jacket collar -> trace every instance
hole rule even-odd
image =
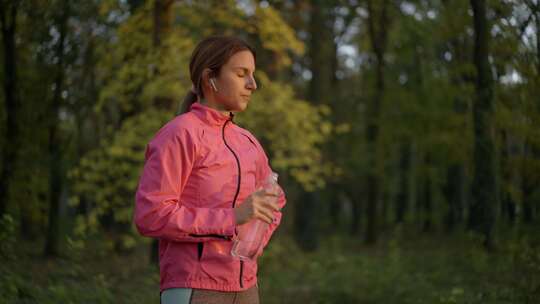
[[[207,123],[213,125],[223,125],[229,118],[232,122],[234,116],[234,112],[229,112],[229,115],[226,115],[219,111],[210,107],[199,102],[194,102],[190,107],[190,112],[192,112],[202,120]]]

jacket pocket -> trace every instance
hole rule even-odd
[[[197,245],[198,245],[197,250],[197,255],[198,261],[201,261],[202,256],[204,248],[204,242],[198,242]]]
[[[247,261],[244,263],[243,276],[244,280],[249,281],[247,282],[254,280],[257,275],[257,262],[255,261]]]

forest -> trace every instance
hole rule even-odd
[[[235,116],[236,123],[254,134],[263,146],[288,198],[281,224],[257,263],[261,303],[540,303],[540,0],[220,0],[86,0],[0,0],[0,83],[0,303],[158,303],[159,295],[158,240],[141,236],[133,224],[134,198],[148,142],[164,124],[178,115],[182,100],[190,89],[189,60],[196,43],[211,35],[229,35],[244,39],[257,50],[257,88],[247,110]]]

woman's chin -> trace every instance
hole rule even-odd
[[[247,101],[243,101],[239,103],[237,107],[239,112],[246,110],[247,106],[248,108],[248,104],[249,102]]]

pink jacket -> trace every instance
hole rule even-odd
[[[240,291],[248,289],[257,283],[257,261],[242,261],[230,255],[233,242],[237,235],[233,209],[255,190],[255,185],[271,172],[267,157],[261,145],[251,133],[232,122],[235,114],[227,115],[205,105],[195,102],[187,113],[179,115],[161,128],[147,146],[144,166],[136,193],[134,216],[134,222],[140,234],[159,239],[160,291],[174,287],[182,287],[228,291]],[[276,211],[274,220],[263,239],[263,249],[281,221],[281,213]],[[278,200],[281,209],[287,202],[283,193]],[[258,257],[263,252],[259,250]]]

